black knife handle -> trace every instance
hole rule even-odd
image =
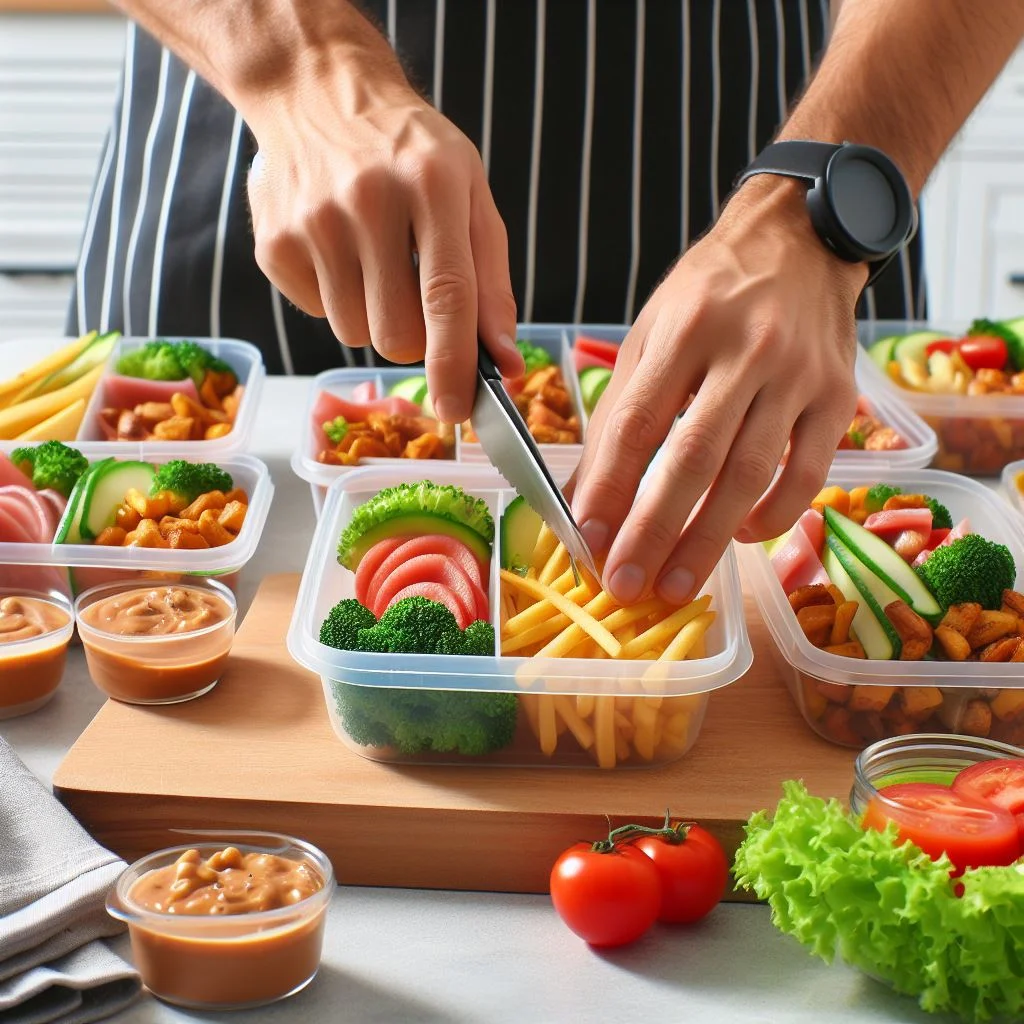
[[[485,347],[482,341],[478,341],[478,373],[486,380],[501,382],[502,376]]]

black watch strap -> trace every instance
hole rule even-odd
[[[797,178],[812,184],[821,177],[832,155],[842,147],[837,144],[806,140],[801,140],[796,144],[776,143],[765,148],[742,173],[739,179],[740,183],[752,176],[765,173]]]

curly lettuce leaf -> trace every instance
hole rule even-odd
[[[1024,866],[970,869],[958,880],[965,889],[961,899],[956,894],[947,857],[934,861],[912,844],[895,845],[896,829],[891,824],[885,832],[864,829],[836,800],[824,801],[809,794],[801,782],[788,782],[773,819],[764,811],[752,815],[735,861],[736,883],[769,903],[774,924],[828,963],[838,957],[905,994],[916,996],[924,1011],[953,1012],[970,1021],[986,1021],[1003,1014],[1014,1018],[1024,1012]]]

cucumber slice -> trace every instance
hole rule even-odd
[[[81,499],[81,513],[79,517],[79,530],[84,541],[92,541],[106,528],[115,524],[115,513],[129,491],[134,488],[147,495],[150,491],[156,471],[151,463],[133,461],[119,462],[111,460],[104,464],[99,472],[91,473],[89,482]]]
[[[874,363],[885,372],[893,357],[893,351],[901,336],[896,335],[881,339],[870,345],[867,349],[867,353]]]
[[[398,381],[390,388],[388,394],[391,396],[403,398],[416,404],[421,404],[427,395],[427,380],[425,376],[420,375],[404,378]]]
[[[541,518],[526,502],[522,496],[517,496],[507,507],[501,519],[501,558],[502,568],[516,572],[524,573],[530,564],[542,524]]]
[[[1024,318],[1018,318],[1004,322],[1000,325],[1018,339],[1018,344],[1010,346],[1010,357],[1016,371],[1024,371]]]
[[[873,573],[921,616],[933,622],[939,621],[943,614],[943,609],[914,570],[892,547],[879,537],[826,505],[824,513],[828,532],[835,534],[862,565]]]
[[[605,367],[591,366],[583,369],[579,374],[579,380],[582,398],[588,415],[592,413],[612,377],[612,370]]]
[[[900,598],[869,572],[864,572],[854,556],[833,533],[826,537],[826,545],[823,555],[823,565],[828,576],[848,600],[857,601],[859,605],[851,625],[869,660],[892,660],[898,658],[901,650],[900,638],[884,613],[885,605]]]
[[[117,461],[111,457],[92,464],[77,481],[70,495],[55,537],[55,544],[76,544],[82,542],[81,521],[84,508],[83,498],[89,488],[92,475],[105,472],[108,467]]]
[[[120,335],[116,330],[105,334],[96,336],[71,362],[45,377],[29,392],[24,395],[26,399],[49,393],[72,383],[105,361],[113,350],[115,344]]]
[[[927,347],[934,342],[948,338],[950,336],[934,332],[923,331],[910,334],[897,340],[892,351],[891,358],[897,360],[901,365],[910,364],[916,364],[923,367],[927,367]]]

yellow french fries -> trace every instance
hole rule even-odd
[[[67,442],[75,440],[85,414],[87,403],[85,398],[80,398],[48,418],[43,420],[17,436],[16,440],[23,442],[31,442],[53,440]]]
[[[92,331],[51,354],[10,379],[0,383],[0,410],[12,404],[19,395],[48,375],[71,363],[97,337],[97,331]]]
[[[104,372],[105,367],[101,364],[65,387],[18,404],[12,405],[0,412],[0,439],[14,439],[46,419],[51,417],[79,399],[88,398]]]

